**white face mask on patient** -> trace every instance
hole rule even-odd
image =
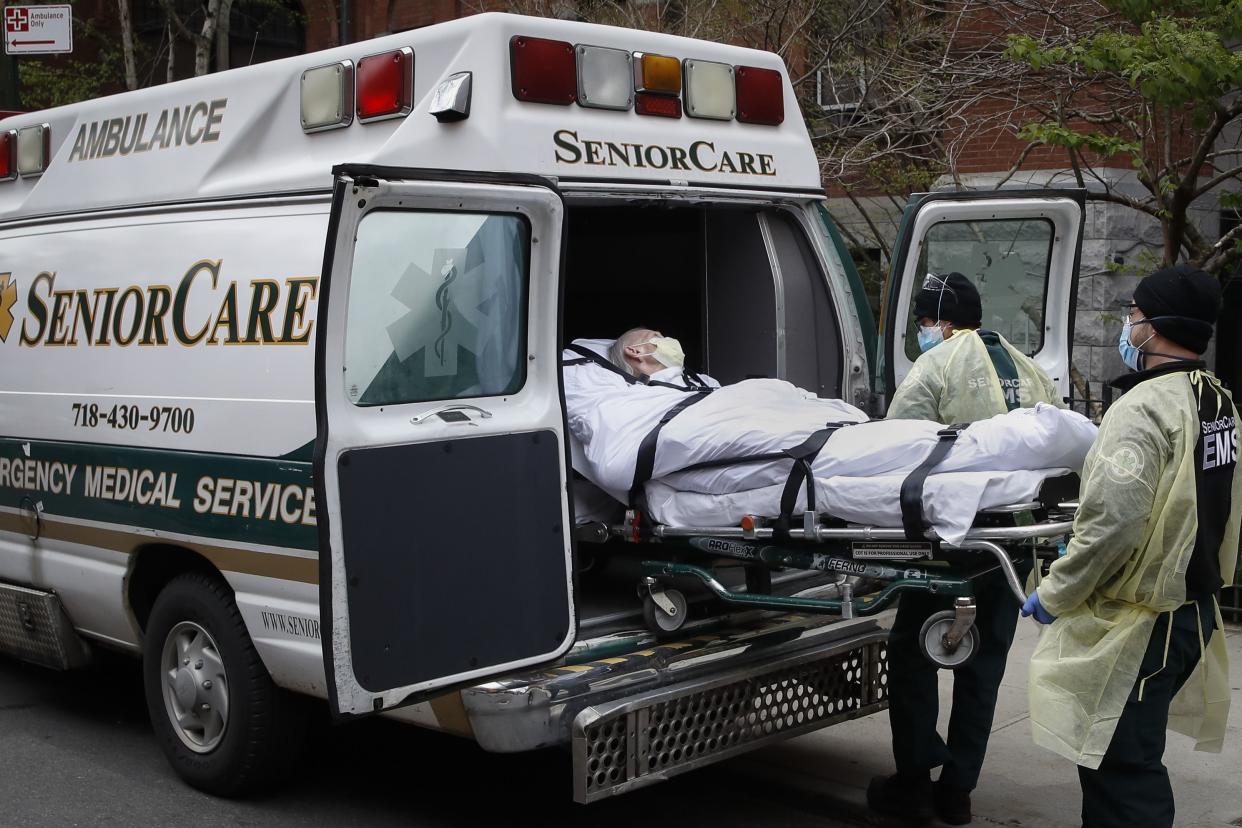
[[[636,343],[640,346],[650,344],[654,346],[654,351],[647,355],[651,356],[667,368],[683,368],[685,359],[684,351],[678,340],[674,338],[661,336],[652,338],[642,343]]]

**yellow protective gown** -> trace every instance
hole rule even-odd
[[[921,355],[895,393],[885,416],[889,419],[925,419],[947,424],[973,422],[1004,413],[1008,410],[1001,382],[987,348],[977,331],[959,329],[943,342]],[[1000,343],[1012,359],[1017,372],[1019,398],[1017,407],[1033,407],[1038,401],[1065,407],[1050,378],[1034,361],[1000,337]]]
[[[1202,370],[1172,372],[1139,382],[1109,409],[1083,468],[1080,503],[1066,555],[1056,561],[1038,588],[1041,604],[1058,619],[1045,630],[1032,658],[1029,683],[1031,720],[1036,743],[1091,769],[1099,767],[1136,680],[1158,614],[1173,611],[1186,603],[1186,572],[1197,534],[1195,447],[1201,430],[1197,395],[1218,390],[1229,399],[1216,378]],[[1217,629],[1198,667],[1172,704],[1169,727],[1197,739],[1196,750],[1220,751],[1231,697],[1223,625],[1218,606],[1215,614]],[[1219,554],[1220,571],[1228,584],[1236,569],[1242,503],[1242,463],[1233,477],[1231,513]]]

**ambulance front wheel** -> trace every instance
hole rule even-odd
[[[931,615],[922,626],[919,638],[920,650],[925,657],[939,668],[952,670],[960,668],[970,662],[977,653],[980,643],[980,635],[976,626],[972,623],[955,648],[949,649],[944,638],[954,626],[955,614],[951,609]]]
[[[661,637],[676,633],[685,625],[688,614],[688,603],[684,593],[677,589],[666,588],[661,591],[667,605],[662,606],[649,592],[643,597],[643,612],[644,620],[649,630]]]
[[[251,641],[229,587],[222,579],[201,573],[185,573],[171,580],[156,598],[146,628],[143,650],[144,690],[154,732],[168,760],[182,779],[197,789],[223,797],[243,796],[277,780],[288,759],[297,753],[307,729],[309,702],[275,686]]]

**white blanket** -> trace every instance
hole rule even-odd
[[[901,420],[867,422],[864,412],[839,400],[823,400],[782,380],[755,379],[720,388],[675,416],[660,432],[652,481],[646,485],[652,519],[672,525],[718,526],[734,524],[745,514],[775,516],[791,463],[788,459],[682,472],[687,466],[723,458],[743,458],[796,446],[827,423],[850,422],[829,439],[814,461],[818,511],[849,521],[882,526],[901,526],[900,483],[931,451],[943,426],[929,421]],[[924,515],[941,536],[953,543],[961,540],[979,510],[1033,499],[1047,476],[1079,470],[1097,429],[1082,415],[1041,404],[970,425],[925,484]],[[641,442],[665,413],[685,398],[683,390],[632,384],[601,366],[588,363],[564,368],[570,433],[582,444],[574,468],[620,500],[627,499]],[[609,341],[582,340],[577,343],[605,355]]]

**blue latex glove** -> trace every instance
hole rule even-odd
[[[1033,591],[1027,598],[1021,609],[1021,616],[1026,617],[1033,616],[1038,623],[1047,625],[1053,623],[1057,618],[1052,615],[1042,606],[1037,591]]]

